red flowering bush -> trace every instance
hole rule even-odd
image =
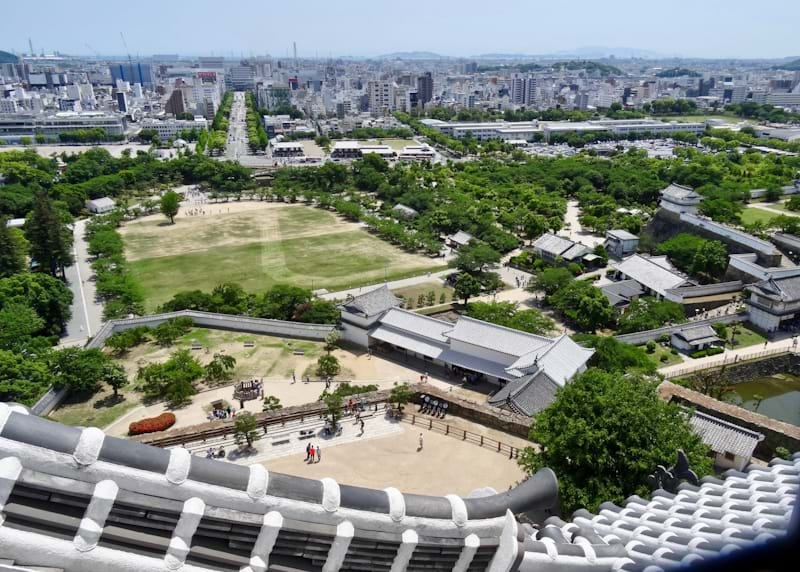
[[[176,418],[173,413],[167,412],[153,418],[147,418],[130,424],[129,429],[129,435],[135,435],[163,431],[175,424]]]

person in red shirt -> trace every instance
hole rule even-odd
[[[311,444],[310,451],[310,458],[312,463],[316,462],[315,461],[315,458],[316,450],[314,446],[312,445]]]

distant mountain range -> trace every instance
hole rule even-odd
[[[657,59],[674,56],[636,48],[616,47],[588,46],[571,50],[567,50],[546,54],[500,53],[489,53],[460,57],[455,57],[428,51],[413,51],[395,52],[376,56],[376,59],[387,60],[442,60],[463,59],[486,60],[518,60],[572,58],[585,59],[598,59],[612,57],[623,59],[635,58],[650,59]]]

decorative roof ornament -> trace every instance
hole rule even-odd
[[[677,462],[672,467],[666,468],[662,465],[658,465],[653,473],[647,477],[647,483],[653,490],[662,489],[675,494],[682,480],[684,480],[697,487],[700,483],[696,473],[690,469],[688,457],[682,449],[678,449],[677,454]]]

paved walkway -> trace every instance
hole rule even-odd
[[[762,210],[767,211],[773,214],[779,215],[783,215],[796,217],[800,217],[800,213],[795,212],[788,210],[783,210],[772,208],[775,203],[750,203],[747,205]]]
[[[388,284],[389,288],[393,290],[437,280],[441,280],[446,276],[454,271],[453,268],[439,271],[408,278],[375,284],[334,292],[322,294],[321,298],[328,300],[343,300],[350,296],[357,296],[371,291],[381,287],[385,284]]]
[[[584,230],[579,220],[581,212],[577,201],[572,200],[567,202],[567,210],[565,214],[565,226],[569,225],[566,229],[559,234],[567,234],[568,238],[575,242],[579,242],[591,248],[603,243],[605,238],[588,230]]]
[[[98,331],[102,325],[103,304],[96,298],[95,283],[93,279],[93,272],[91,268],[84,233],[88,219],[82,219],[75,223],[73,229],[73,254],[76,262],[65,270],[68,285],[74,297],[71,306],[72,315],[66,326],[64,335],[60,341],[61,346],[79,346]]]
[[[658,372],[667,376],[676,376],[677,374],[708,369],[725,364],[730,364],[757,358],[774,353],[793,349],[793,339],[791,333],[780,334],[781,339],[737,349],[726,349],[724,353],[691,360],[687,362],[672,365],[659,368]]]

